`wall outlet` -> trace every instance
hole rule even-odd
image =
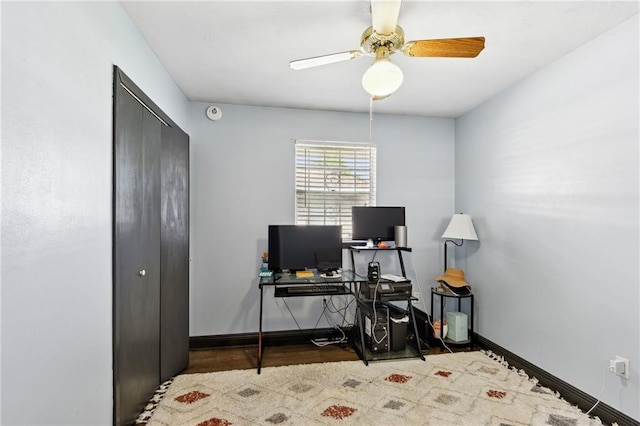
[[[609,367],[611,371],[620,376],[626,379],[630,379],[629,360],[625,358],[616,355],[615,359],[610,360],[610,365]]]

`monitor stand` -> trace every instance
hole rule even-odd
[[[373,240],[374,239],[368,239],[365,247],[368,248],[374,248],[375,246]]]

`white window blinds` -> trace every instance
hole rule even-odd
[[[328,142],[296,141],[295,146],[296,210],[296,224],[326,225],[342,225],[343,238],[351,239],[351,206],[375,206],[376,184],[376,147],[368,144]]]

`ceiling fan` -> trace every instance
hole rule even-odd
[[[390,55],[400,51],[406,56],[413,57],[431,57],[474,58],[484,49],[485,37],[473,37],[404,41],[404,30],[397,24],[401,0],[371,0],[372,25],[363,32],[359,50],[353,50],[291,61],[289,66],[294,70],[298,70],[355,59],[361,56],[375,56],[373,64],[364,74],[362,80],[363,87],[371,96],[375,100],[386,98],[396,91],[402,83],[403,77],[401,69],[389,60]]]

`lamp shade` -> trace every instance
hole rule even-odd
[[[362,84],[365,91],[375,98],[383,98],[388,96],[395,92],[401,85],[403,80],[403,74],[400,68],[396,65],[385,59],[375,61],[371,67],[365,72],[362,78]]]
[[[460,213],[453,215],[447,227],[441,237],[444,238],[470,240],[478,240],[477,235],[470,216],[467,214]]]

